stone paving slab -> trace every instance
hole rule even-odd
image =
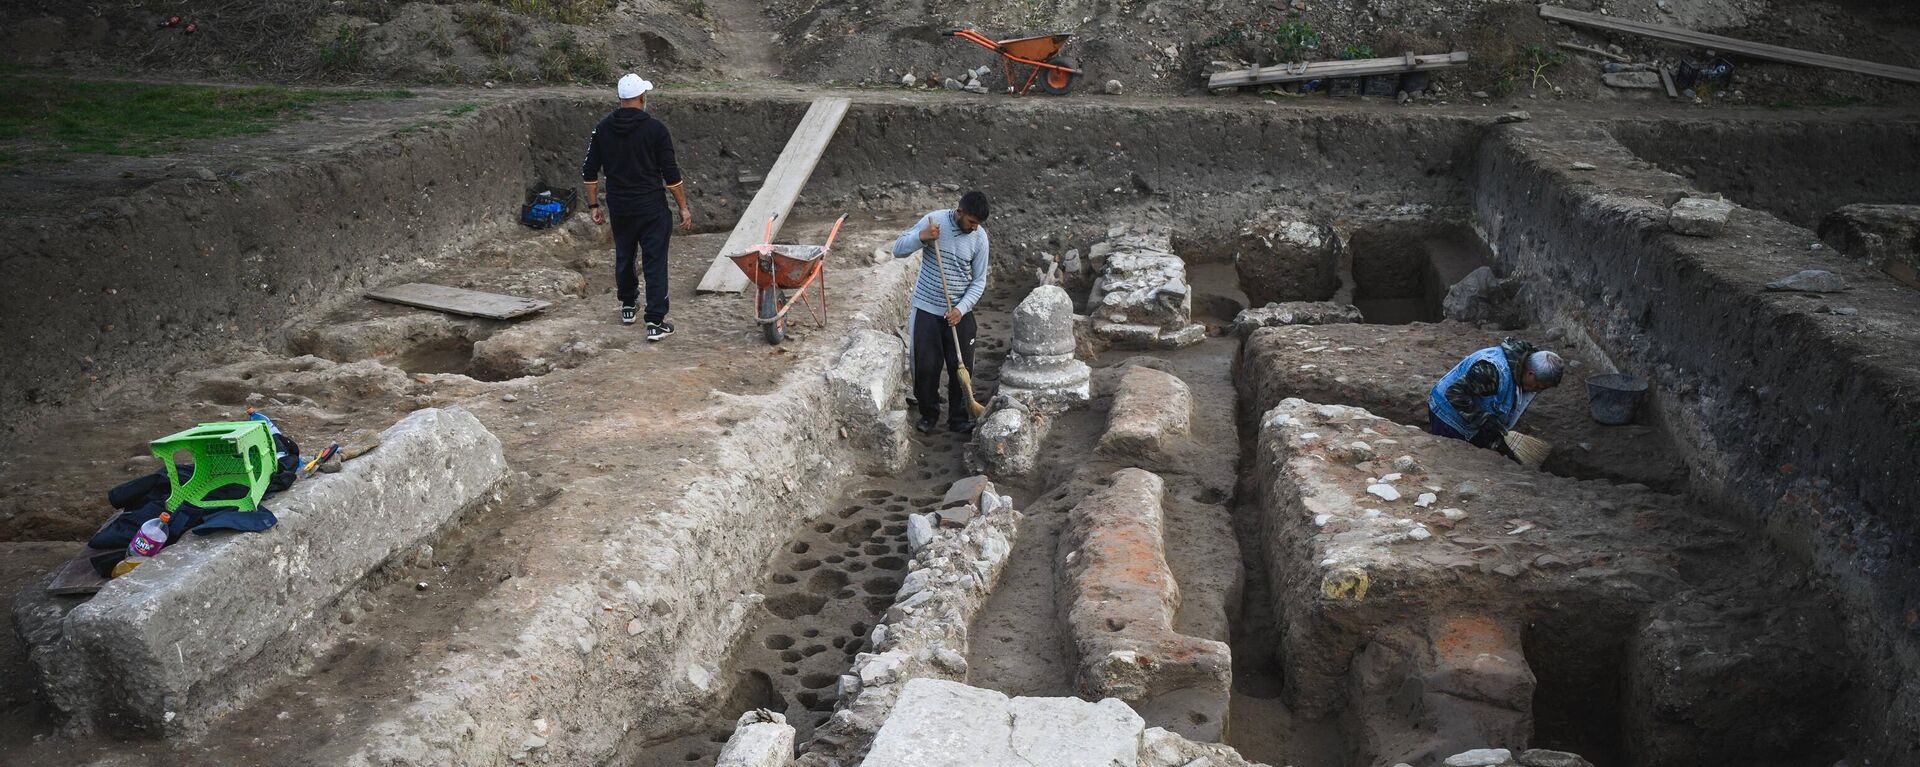
[[[868,767],[1028,767],[1033,764],[1054,767],[1133,767],[1137,763],[1145,724],[1129,707],[1114,698],[1092,703],[1072,698],[1009,698],[999,692],[966,686],[957,682],[921,678],[909,681],[862,764]]]

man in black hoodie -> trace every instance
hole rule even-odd
[[[646,94],[654,86],[631,72],[620,79],[617,88],[621,106],[600,121],[591,135],[583,170],[585,196],[595,224],[611,222],[616,251],[616,283],[623,325],[634,323],[638,288],[633,264],[638,249],[647,290],[644,311],[648,342],[660,341],[675,330],[668,320],[668,246],[673,223],[663,192],[670,192],[678,206],[681,231],[691,231],[691,217],[668,128],[642,110]],[[602,169],[607,177],[606,211],[602,209],[597,192]]]

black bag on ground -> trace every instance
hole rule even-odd
[[[571,189],[556,190],[548,188],[543,185],[529,189],[520,217],[520,223],[533,229],[545,229],[561,225],[574,210],[577,199],[576,193]]]

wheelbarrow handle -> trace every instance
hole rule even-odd
[[[848,213],[843,213],[836,221],[833,226],[823,248],[823,252],[830,251],[840,229],[848,217]]]
[[[765,227],[763,238],[763,244],[771,244],[773,229],[779,214],[774,212],[769,218]]]
[[[957,36],[962,32],[965,31],[965,28],[950,28],[939,31],[941,35],[950,37]]]

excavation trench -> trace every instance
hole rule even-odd
[[[909,265],[867,262],[867,253],[965,187],[994,196],[994,283],[982,305],[976,383],[991,400],[1021,300],[1054,268],[1079,314],[1094,316],[1092,249],[1122,222],[1170,228],[1200,335],[1181,348],[1087,348],[1092,400],[1054,415],[1028,474],[993,478],[1023,516],[1005,565],[959,647],[965,682],[1015,695],[1088,695],[1086,623],[1073,611],[1100,572],[1067,560],[1089,535],[1087,509],[1141,487],[1157,498],[1158,553],[1177,592],[1155,633],[1115,620],[1109,633],[1190,649],[1201,673],[1231,659],[1223,686],[1194,676],[1134,704],[1147,721],[1273,764],[1432,766],[1454,748],[1535,746],[1576,751],[1598,766],[1827,763],[1860,754],[1897,764],[1920,705],[1902,575],[1911,572],[1896,473],[1913,445],[1910,370],[1858,348],[1851,321],[1904,350],[1916,301],[1870,271],[1807,254],[1812,203],[1751,178],[1764,161],[1697,163],[1655,123],[1549,132],[1451,115],[1318,114],[1247,107],[927,103],[859,97],[782,236],[816,241],[839,212],[852,211],[830,325],[768,350],[736,301],[675,294],[676,338],[651,346],[613,325],[604,245],[588,227],[541,235],[461,223],[510,218],[526,177],[570,178],[577,141],[605,105],[566,97],[511,102],[406,144],[422,163],[459,169],[476,145],[501,147],[514,173],[459,171],[434,212],[374,211],[338,242],[317,236],[345,211],[263,209],[251,195],[221,200],[241,236],[191,248],[169,202],[75,234],[75,243],[143,265],[182,249],[286,277],[279,297],[183,298],[165,323],[144,321],[178,286],[160,279],[119,285],[124,303],[76,320],[86,303],[5,302],[44,323],[120,327],[67,348],[35,334],[5,376],[27,393],[4,412],[95,396],[118,409],[69,408],[52,422],[70,448],[11,460],[0,540],[73,542],[95,525],[74,499],[150,465],[120,457],[141,433],[263,406],[322,442],[426,406],[464,406],[498,436],[515,475],[507,498],[325,606],[317,654],[241,710],[235,732],[182,746],[30,737],[55,728],[49,711],[21,703],[1,731],[35,765],[128,755],[159,763],[447,763],[525,758],[616,765],[710,764],[745,709],[781,711],[813,754],[909,572],[906,517],[935,509],[975,448],[955,434],[914,435],[905,472],[882,471],[825,383],[857,329],[892,334],[900,324]],[[744,176],[769,166],[807,103],[799,97],[685,93],[658,106],[681,139],[701,233],[676,240],[675,284],[691,285],[753,193]],[[1522,421],[1555,449],[1540,473],[1426,435],[1425,389],[1462,357],[1512,334],[1579,363]],[[463,320],[361,303],[360,289],[406,278],[540,297],[555,307],[527,323]],[[1176,378],[1192,402],[1187,431],[1151,448],[1103,449],[1127,385]],[[1749,203],[1723,239],[1678,239],[1652,213],[1683,180],[1647,163],[1679,167]],[[146,372],[138,353],[185,329],[193,365],[142,406],[49,383]],[[1656,380],[1634,424],[1602,427],[1588,418],[1582,379],[1618,368]],[[365,178],[318,179],[304,168],[250,182],[279,193],[325,183],[310,199],[352,199],[351,188],[412,177],[414,160],[362,156]],[[1851,315],[1754,287],[1809,264],[1852,274]],[[1287,220],[1327,233],[1338,246],[1248,267],[1248,244]],[[1824,168],[1803,177],[1858,188],[1848,202],[1903,202],[1861,168]],[[1837,391],[1859,413],[1837,420],[1767,388],[1782,375],[1799,391]],[[1238,322],[1275,300],[1294,318],[1326,310],[1329,324]],[[337,722],[332,741],[284,731],[284,720]],[[1469,297],[1448,294],[1483,265],[1487,284]],[[1503,672],[1461,663],[1465,650],[1501,660]],[[1856,456],[1856,438],[1891,447]]]

